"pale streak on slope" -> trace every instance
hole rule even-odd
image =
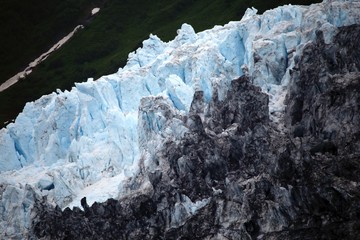
[[[2,84],[0,86],[0,92],[4,91],[5,90],[16,83],[20,80],[23,79],[32,72],[32,69],[42,62],[46,60],[50,55],[51,54],[65,44],[69,39],[73,37],[76,32],[85,27],[82,25],[77,25],[79,26],[75,27],[73,31],[63,38],[53,46],[46,52],[44,53],[33,61],[22,71],[18,73],[12,77]]]

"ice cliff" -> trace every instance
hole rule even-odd
[[[360,24],[360,1],[326,1],[310,6],[285,6],[257,15],[255,9],[248,9],[241,20],[198,33],[189,25],[183,24],[175,40],[165,43],[152,34],[136,52],[130,54],[127,65],[114,74],[76,84],[72,90],[50,94],[26,105],[15,121],[0,131],[0,238],[42,238],[58,239],[71,238],[83,239],[103,235],[123,239],[177,239],[189,237],[208,239],[294,238],[298,234],[305,238],[317,234],[329,238],[359,233],[359,208],[355,204],[360,200],[358,188],[359,172],[359,93],[359,28],[355,24]],[[343,230],[339,235],[326,235],[337,223]]]

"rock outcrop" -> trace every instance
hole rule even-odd
[[[54,239],[357,239],[360,235],[360,110],[360,45],[358,40],[360,36],[360,25],[341,27],[331,43],[325,43],[322,32],[317,32],[316,42],[306,44],[292,71],[286,102],[286,110],[280,119],[281,125],[270,120],[268,95],[252,84],[251,77],[244,76],[232,81],[225,98],[220,100],[215,92],[210,102],[206,103],[203,91],[196,91],[187,116],[175,112],[165,98],[150,98],[141,110],[159,121],[150,126],[140,125],[149,128],[142,142],[145,149],[147,144],[155,154],[144,155],[140,173],[127,184],[133,193],[117,200],[113,199],[88,206],[84,197],[81,202],[83,210],[78,208],[61,210],[50,205],[45,201],[37,199],[35,207],[36,216],[33,222],[33,233],[37,238]],[[176,140],[170,131],[166,131],[173,121],[182,122],[177,126],[184,130]],[[151,146],[151,138],[161,139],[161,146]]]

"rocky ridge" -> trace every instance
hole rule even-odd
[[[359,41],[360,25],[341,27],[331,43],[325,43],[322,31],[318,31],[316,41],[307,44],[292,70],[286,98],[287,107],[283,117],[284,129],[279,130],[278,125],[271,121],[268,109],[269,97],[253,84],[251,76],[243,76],[233,81],[224,99],[219,100],[216,92],[207,104],[202,91],[195,92],[189,113],[185,116],[177,113],[168,100],[161,97],[150,97],[142,102],[139,113],[140,127],[145,133],[140,141],[143,147],[149,154],[143,153],[140,173],[127,184],[132,193],[118,200],[110,199],[103,203],[98,203],[88,206],[84,197],[81,202],[84,212],[78,208],[61,210],[53,207],[41,199],[36,199],[36,216],[33,221],[33,233],[37,238],[54,239],[233,239],[357,239],[360,234],[360,194],[359,190],[360,150],[359,114],[360,100],[360,46]],[[178,140],[172,131],[183,131]],[[155,137],[162,146],[154,146],[152,141]],[[175,120],[178,124],[176,129],[170,128]]]

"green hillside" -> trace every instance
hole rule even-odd
[[[28,0],[28,2],[40,2],[38,4],[28,3],[26,7],[21,8],[25,13],[27,8],[36,19],[25,27],[24,21],[12,4],[19,5],[27,3],[19,0],[0,0],[3,10],[0,11],[0,20],[8,20],[0,26],[2,36],[6,36],[0,42],[2,46],[12,45],[13,47],[3,47],[0,52],[1,64],[0,82],[16,73],[68,32],[79,23],[84,23],[86,27],[75,35],[72,39],[43,63],[39,65],[31,75],[8,89],[0,93],[0,128],[3,122],[13,119],[23,108],[26,102],[34,100],[57,89],[70,89],[74,83],[84,81],[89,77],[97,78],[103,75],[115,72],[126,63],[128,53],[140,47],[143,40],[148,38],[150,32],[157,35],[163,40],[167,41],[175,37],[177,29],[185,22],[191,24],[197,32],[211,27],[215,25],[224,24],[232,20],[240,20],[247,7],[255,6],[261,12],[267,9],[288,3],[297,4],[308,4],[320,1],[300,0],[295,1],[287,0],[277,1],[273,3],[256,0],[215,0],[211,1],[199,0],[148,1],[144,0],[99,0],[95,1],[75,0],[59,1],[59,5],[54,4],[55,0],[50,3],[45,3],[38,0]],[[101,11],[93,18],[89,18],[89,13],[96,4],[101,4]],[[14,25],[18,28],[15,35],[10,35]],[[51,14],[44,13],[51,8]],[[42,13],[40,17],[33,13]],[[11,16],[15,17],[8,21]]]
[[[92,7],[101,4],[101,0],[69,0],[65,1],[59,0],[46,1],[34,0],[0,0],[0,47],[0,63],[1,67],[0,76],[0,83],[14,75],[20,70],[24,69],[28,64],[42,53],[47,50],[55,43],[90,15]]]

